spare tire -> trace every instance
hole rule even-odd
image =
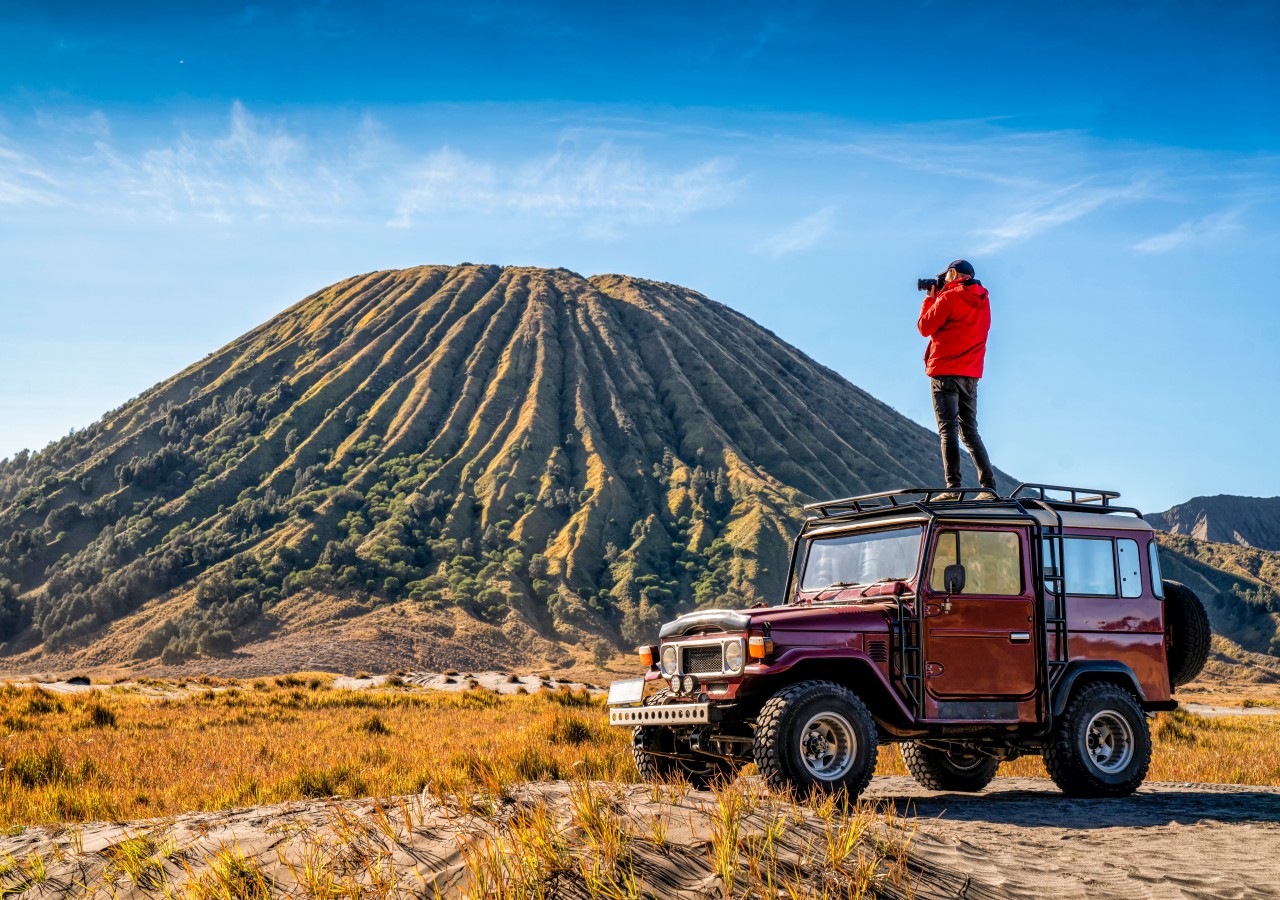
[[[1197,677],[1206,663],[1210,647],[1211,630],[1208,617],[1203,605],[1197,595],[1183,584],[1164,579],[1165,628],[1168,666],[1171,683],[1174,687],[1184,685]]]

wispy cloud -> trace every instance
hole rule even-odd
[[[16,207],[56,205],[58,198],[56,180],[39,166],[33,158],[0,142],[0,205]]]
[[[1150,237],[1134,245],[1133,249],[1142,253],[1154,254],[1167,253],[1194,243],[1215,239],[1225,234],[1238,231],[1242,228],[1238,221],[1241,210],[1235,209],[1227,211],[1211,214],[1197,220],[1186,221],[1173,230]]]
[[[1138,199],[1146,196],[1146,185],[1142,182],[1110,187],[1095,185],[1086,180],[1051,190],[1028,199],[1017,209],[1006,216],[999,224],[983,231],[988,243],[979,252],[991,252],[1016,242],[1030,238],[1052,229],[1079,219],[1105,207]]]
[[[753,249],[755,253],[777,258],[814,247],[833,227],[837,210],[836,205],[828,205],[796,221],[781,231],[758,242]]]
[[[551,155],[504,165],[492,160],[475,159],[448,147],[430,154],[411,176],[410,184],[400,198],[392,225],[406,228],[421,214],[458,211],[482,212],[515,211],[582,220],[586,231],[603,236],[616,236],[619,226],[677,221],[699,211],[724,205],[735,190],[728,178],[729,162],[714,158],[688,168],[672,169],[654,165],[608,141],[588,153],[580,154],[572,143],[560,146]]]
[[[278,120],[257,116],[236,101],[220,129],[188,127],[168,142],[132,147],[113,137],[109,122],[100,112],[83,118],[83,127],[70,128],[66,118],[48,115],[36,120],[47,146],[33,145],[30,152],[0,143],[0,204],[15,206],[42,204],[139,217],[195,218],[226,222],[272,220],[288,222],[342,221],[408,228],[438,213],[493,215],[520,213],[556,219],[583,234],[616,238],[632,226],[673,222],[729,202],[736,190],[729,159],[710,155],[681,162],[655,159],[621,139],[559,139],[551,128],[525,139],[528,153],[475,154],[444,144],[426,152],[415,151],[368,114],[346,132],[308,131]],[[48,161],[47,171],[33,164],[36,157]]]

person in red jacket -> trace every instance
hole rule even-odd
[[[975,279],[973,266],[967,260],[957,259],[939,276],[940,288],[931,288],[923,303],[918,321],[919,334],[930,339],[924,356],[926,373],[931,377],[932,398],[940,436],[946,487],[958,490],[962,485],[958,439],[962,440],[972,456],[983,492],[976,499],[995,499],[994,471],[978,430],[977,419],[977,384],[983,373],[986,345],[991,319],[987,290]],[[934,499],[959,500],[958,494],[949,492]]]

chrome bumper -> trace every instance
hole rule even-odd
[[[710,703],[682,703],[659,706],[618,707],[610,710],[610,726],[631,727],[638,725],[690,725],[705,724],[711,722]]]

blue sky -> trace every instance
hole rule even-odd
[[[1199,493],[1279,494],[1275,282],[1280,242],[1280,4],[1135,3],[667,4],[52,4],[0,7],[0,456],[43,444],[95,418],[318,288],[357,272],[427,263],[488,262],[569,267],[586,275],[614,271],[686,284],[738,309],[919,422],[932,425],[913,282],[959,255],[971,259],[992,294],[995,320],[981,405],[983,431],[996,464],[1022,478],[1117,488],[1143,509],[1161,509]]]

